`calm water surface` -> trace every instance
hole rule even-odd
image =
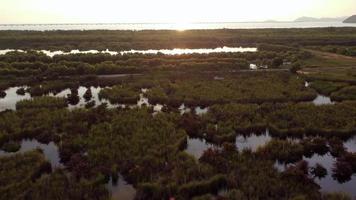
[[[317,96],[312,102],[314,105],[321,105],[334,104],[334,103],[329,96],[326,96],[318,93]],[[307,81],[305,81],[305,86],[306,88],[310,87],[310,83]]]
[[[314,166],[318,163],[322,165],[323,167],[327,169],[328,173],[326,177],[320,179],[318,178],[315,179],[316,183],[320,185],[322,193],[323,192],[344,192],[356,197],[356,190],[355,192],[356,184],[356,175],[352,176],[350,181],[344,183],[340,183],[336,180],[333,179],[332,174],[332,170],[333,166],[336,161],[336,158],[335,158],[328,153],[328,154],[321,156],[316,154],[314,155],[310,158],[304,158],[309,164],[310,167]]]
[[[42,150],[45,157],[51,164],[52,168],[58,168],[63,166],[60,162],[58,147],[54,142],[51,142],[47,144],[43,144],[34,139],[28,140],[30,139],[25,139],[21,141],[21,148],[16,152],[11,152],[9,153],[2,150],[0,150],[0,157],[3,156],[10,156],[18,153],[22,153],[37,149],[41,149]]]
[[[4,98],[0,98],[0,111],[2,111],[8,109],[15,110],[16,108],[16,103],[19,101],[27,99],[31,99],[31,97],[29,93],[26,93],[26,94],[22,96],[23,95],[19,95],[15,92],[22,87],[11,87],[6,90],[5,89],[6,95]]]
[[[135,54],[159,54],[157,53],[168,55],[172,55],[195,54],[199,54],[222,53],[234,53],[253,52],[257,52],[257,48],[253,47],[229,47],[223,46],[225,47],[212,48],[190,49],[183,49],[179,48],[169,49],[158,49],[140,50],[118,51],[112,51],[108,50],[108,49],[104,51],[92,50],[87,51],[73,50],[69,52],[58,51],[54,51],[42,50],[38,51],[50,57],[57,55],[81,54],[100,54],[98,53],[114,55]],[[26,52],[22,50],[10,49],[6,49],[4,50],[0,50],[0,55],[3,55],[10,52],[16,52],[14,51],[22,52]]]
[[[147,106],[148,107],[152,107],[155,113],[161,112],[164,105],[160,104],[156,104],[154,105],[150,104],[148,98],[146,98],[144,94],[149,90],[145,88],[141,89],[140,97],[137,103],[132,105],[122,104],[112,104],[109,100],[105,99],[99,99],[99,92],[105,88],[101,87],[89,87],[92,93],[92,97],[88,102],[83,97],[88,88],[81,85],[78,89],[79,102],[75,105],[68,104],[68,109],[84,108],[86,104],[90,101],[94,101],[96,107],[104,103],[107,104],[107,108],[116,108],[120,107],[125,108],[127,107],[132,108]],[[16,103],[22,100],[28,99],[32,98],[28,92],[24,95],[19,95],[15,92],[22,87],[11,87],[6,90],[5,89],[6,95],[4,98],[0,98],[0,112],[8,109],[12,110],[16,110]],[[194,108],[190,108],[182,104],[179,108],[181,114],[188,113],[194,110],[197,115],[202,115],[207,113],[209,109],[208,107],[202,107],[198,106]],[[65,98],[71,93],[71,89],[67,88],[58,93],[50,93],[46,96],[61,97]],[[25,85],[23,88],[27,88]]]
[[[356,175],[352,176],[350,181],[344,183],[340,183],[332,178],[332,169],[336,159],[329,154],[323,155],[323,156],[315,154],[309,158],[304,157],[303,159],[309,163],[309,167],[313,167],[318,163],[327,169],[328,175],[321,179],[316,178],[315,182],[321,186],[320,192],[344,192],[356,197],[356,192],[355,188],[356,184]],[[237,135],[235,144],[239,151],[246,149],[250,149],[255,152],[259,147],[263,146],[273,139],[269,134],[268,130],[263,134],[257,134],[253,133],[247,136]],[[203,139],[192,138],[188,138],[188,144],[186,152],[192,155],[198,160],[208,148],[219,148],[218,146],[207,142]],[[356,152],[356,136],[343,143],[348,152]],[[288,165],[282,164],[276,162],[275,167],[280,171],[284,171]],[[296,141],[297,143],[298,140],[294,138],[288,138],[288,140]]]
[[[319,94],[318,94],[316,98],[316,99],[313,100],[313,104],[318,105],[334,104],[334,103],[331,99],[330,97]]]
[[[20,153],[22,153],[37,149],[41,149],[45,157],[51,164],[52,168],[60,168],[64,165],[60,162],[59,151],[58,147],[53,141],[47,144],[43,144],[34,139],[28,140],[30,139],[25,139],[21,141],[21,147],[19,151],[10,153],[0,150],[0,157],[5,156],[11,156]],[[111,195],[113,200],[133,200],[135,196],[136,192],[135,188],[131,185],[127,183],[121,175],[119,175],[118,183],[113,183],[112,179],[111,177],[109,183],[105,185]]]
[[[136,190],[132,185],[127,183],[121,174],[119,174],[118,182],[116,183],[114,183],[111,177],[108,184],[106,184],[106,187],[111,195],[112,198],[110,199],[115,200],[133,200],[136,194]]]

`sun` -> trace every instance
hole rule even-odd
[[[176,30],[180,32],[182,32],[186,30],[194,28],[194,23],[190,22],[174,22],[176,23],[172,23],[172,29]]]

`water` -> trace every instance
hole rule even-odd
[[[10,156],[15,154],[22,153],[37,149],[41,149],[42,150],[45,157],[51,164],[52,168],[59,168],[63,166],[60,162],[58,147],[54,142],[51,142],[47,144],[43,144],[34,139],[31,140],[25,139],[21,141],[21,148],[16,152],[5,152],[2,150],[0,150],[0,157],[5,156]]]
[[[354,137],[344,143],[344,146],[348,152],[351,152],[356,153],[356,136],[354,136]]]
[[[195,108],[195,112],[196,114],[201,116],[202,115],[206,114],[208,111],[208,107],[202,108],[199,106]]]
[[[220,22],[222,23],[216,22],[208,22],[204,23],[187,23],[183,24],[179,23],[108,23],[86,24],[0,24],[0,30],[32,30],[37,31],[60,30],[177,30],[181,31],[185,30],[202,29],[250,29],[273,28],[304,28],[327,27],[356,27],[356,24],[347,24],[340,22]]]
[[[316,98],[314,99],[312,103],[315,105],[323,105],[334,104],[334,103],[329,96],[322,95],[318,93]],[[305,82],[305,87],[308,88],[310,87],[310,83],[306,81]]]
[[[58,147],[53,141],[47,144],[43,144],[34,139],[28,140],[30,139],[25,139],[21,141],[21,148],[16,152],[10,152],[10,153],[0,150],[0,157],[7,156],[11,156],[19,153],[23,153],[37,149],[41,149],[42,150],[46,160],[47,160],[51,163],[52,169],[57,168],[62,168],[63,166],[60,160]],[[131,185],[127,183],[120,174],[117,184],[114,184],[111,178],[109,182],[106,186],[112,196],[112,200],[133,200],[136,194],[135,188]]]
[[[114,200],[133,200],[135,197],[136,193],[136,189],[130,184],[129,184],[126,182],[121,174],[119,174],[118,182],[115,184],[112,179],[111,177],[109,181],[109,182],[106,186],[106,187],[111,195],[111,199]]]
[[[184,103],[182,104],[181,105],[178,109],[180,110],[180,114],[183,115],[183,114],[191,112],[191,109],[190,108],[185,106]]]
[[[137,50],[123,51],[119,53],[124,54],[131,54],[135,53],[144,54],[154,54],[161,53],[167,55],[173,55],[192,54],[201,54],[220,53],[234,53],[241,52],[239,53],[246,52],[256,52],[258,48],[254,48],[234,47],[227,47],[223,46],[225,47],[220,47],[213,49],[208,49],[204,48],[200,49],[183,49],[177,48],[173,49],[147,50]]]
[[[344,192],[353,196],[354,197],[356,197],[356,193],[355,189],[356,183],[356,175],[352,176],[350,181],[344,183],[340,183],[336,180],[334,180],[332,176],[332,172],[333,164],[335,163],[336,159],[329,154],[328,154],[321,156],[316,154],[309,158],[305,158],[303,159],[309,163],[309,167],[313,167],[314,165],[318,163],[322,165],[328,171],[328,175],[322,179],[316,178],[315,181],[318,185],[320,185],[322,193],[323,192]]]
[[[193,156],[197,159],[199,159],[207,149],[212,148],[216,148],[217,146],[213,144],[206,142],[206,140],[204,139],[195,138],[191,138],[189,137],[187,141],[187,148],[185,151],[189,154]]]
[[[272,138],[269,134],[268,130],[262,134],[258,135],[254,133],[252,133],[249,135],[237,135],[236,138],[235,145],[239,151],[241,151],[245,149],[252,149],[250,150],[255,151],[259,148],[257,147],[263,146],[267,143],[272,140]],[[204,139],[196,138],[192,138],[188,137],[187,147],[186,152],[198,159],[203,155],[204,151],[205,151],[210,148],[219,148],[218,145],[213,144],[208,142]]]
[[[328,175],[322,179],[316,178],[315,182],[320,185],[322,192],[344,192],[356,197],[356,191],[354,190],[356,183],[356,176],[355,174],[352,176],[350,181],[344,183],[340,183],[332,178],[332,169],[336,159],[328,153],[322,156],[315,154],[310,158],[303,157],[303,159],[309,163],[309,167],[314,167],[318,163],[327,169]],[[266,130],[265,134],[257,135],[253,133],[247,136],[237,135],[235,144],[239,151],[246,149],[250,149],[255,152],[258,148],[258,147],[263,146],[273,139],[269,134],[268,130]],[[208,148],[219,148],[218,146],[207,142],[203,139],[192,138],[188,138],[188,143],[187,148],[185,151],[193,156],[198,160]],[[356,152],[356,135],[355,137],[345,142],[344,145],[349,152]],[[282,163],[278,163],[276,160],[275,166],[278,171],[283,172],[290,164],[286,165]],[[288,140],[296,140],[292,138],[288,138]]]
[[[145,88],[141,89],[140,97],[137,103],[132,105],[126,104],[112,104],[109,100],[105,99],[100,99],[99,94],[101,90],[109,87],[90,87],[92,94],[92,98],[88,101],[83,97],[88,88],[81,85],[78,89],[79,102],[75,105],[68,104],[68,109],[84,108],[87,103],[91,101],[95,101],[95,107],[105,103],[109,109],[116,108],[120,108],[118,107],[125,108],[127,107],[132,108],[141,107],[145,106],[153,108],[154,113],[161,112],[163,107],[163,104],[156,104],[154,105],[150,104],[148,99],[143,95],[149,90]],[[11,110],[16,110],[16,105],[19,101],[27,99],[33,99],[27,91],[23,96],[16,93],[17,89],[22,87],[11,87],[4,91],[8,94],[3,98],[0,99],[0,112],[8,109]],[[67,88],[56,94],[50,93],[46,96],[61,97],[66,98],[71,92],[70,88]],[[199,115],[207,114],[208,110],[208,106],[204,108],[199,106],[194,108],[195,113]],[[186,107],[182,104],[179,109],[182,114],[192,112],[192,108]]]
[[[252,70],[257,70],[257,65],[255,64],[250,64],[249,68]]]
[[[6,95],[4,98],[0,98],[0,111],[3,111],[7,109],[14,110],[16,109],[16,103],[19,101],[27,99],[31,99],[31,98],[30,94],[26,93],[25,95],[19,95],[15,92],[22,87],[11,87],[6,90],[5,89]]]
[[[255,132],[248,136],[239,135],[236,137],[236,141],[235,144],[239,151],[240,150],[251,149],[252,151],[256,151],[259,147],[263,146],[273,139],[272,138],[269,134],[269,133],[268,129],[265,134],[260,135],[256,135]]]
[[[316,99],[313,100],[313,104],[316,105],[323,105],[334,104],[334,102],[332,102],[330,97],[319,94],[318,94],[316,98]]]
[[[68,52],[58,51],[52,51],[44,50],[36,51],[42,53],[50,57],[57,55],[80,54],[95,54],[104,53],[112,55],[116,55],[121,54],[119,55],[130,54],[157,54],[159,53],[167,55],[172,55],[195,54],[199,54],[222,53],[234,53],[253,52],[257,52],[257,48],[253,47],[229,47],[223,46],[225,47],[211,48],[189,49],[173,48],[175,49],[158,49],[140,50],[118,51],[111,51],[107,49],[108,50],[102,51],[94,50],[84,51],[76,50],[72,50]],[[6,49],[4,50],[0,50],[0,55],[3,55],[10,52],[16,52],[14,51],[24,52],[26,52],[22,50],[10,49]]]
[[[183,114],[192,112],[192,109],[193,109],[196,114],[200,116],[201,116],[207,113],[209,109],[208,107],[204,107],[198,106],[194,108],[187,107],[187,105],[186,107],[184,103],[177,109],[179,110],[181,115],[183,115]]]
[[[99,92],[105,88],[99,87],[90,87],[90,89],[92,93],[92,98],[88,101],[85,100],[83,96],[87,90],[89,88],[81,86],[78,89],[79,103],[75,105],[70,105],[69,103],[68,108],[70,109],[81,108],[85,107],[85,104],[90,101],[94,101],[95,102],[95,106],[99,106],[100,104],[105,103],[107,104],[108,108],[113,108],[117,107],[109,102],[108,100],[99,98]],[[71,92],[69,88],[64,90],[56,94],[51,93],[49,96],[60,97],[67,97]]]
[[[320,192],[343,192],[348,194],[352,196],[352,197],[356,197],[355,184],[356,186],[356,174],[352,175],[350,180],[344,183],[339,182],[332,177],[332,169],[337,159],[329,153],[323,155],[314,154],[312,157],[308,158],[304,156],[303,160],[307,161],[310,167],[314,167],[317,163],[322,165],[326,169],[328,174],[323,178],[319,179],[318,177],[314,179],[316,183],[321,187]],[[344,146],[348,152],[356,152],[356,136],[344,142]],[[277,170],[281,172],[285,171],[288,167],[293,164],[288,164],[278,163],[276,160],[275,166]]]

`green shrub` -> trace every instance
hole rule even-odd
[[[41,108],[56,109],[63,108],[67,107],[67,103],[65,99],[65,98],[52,97],[48,96],[45,96],[41,97],[36,97],[32,99],[26,100],[22,100],[16,103],[16,109],[20,110],[23,109],[36,109]]]
[[[2,145],[1,149],[5,151],[6,152],[17,152],[21,147],[21,146],[20,142],[17,142],[11,141],[9,142],[8,142]]]

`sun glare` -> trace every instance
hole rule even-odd
[[[173,24],[175,30],[182,32],[186,30],[191,28],[192,26],[193,28],[193,23],[183,22],[178,22]]]
[[[226,22],[249,21],[260,21],[272,19],[277,20],[292,20],[298,17],[306,15],[325,16],[330,12],[330,16],[343,16],[353,12],[352,0],[329,1],[317,0],[274,0],[268,1],[252,0],[248,1],[236,0],[205,1],[201,0],[192,1],[186,0],[174,0],[170,1],[158,0],[147,1],[139,0],[115,0],[89,1],[79,0],[75,1],[71,0],[1,0],[0,13],[0,21],[3,23],[176,23],[177,30],[184,30],[193,25],[186,22]]]

